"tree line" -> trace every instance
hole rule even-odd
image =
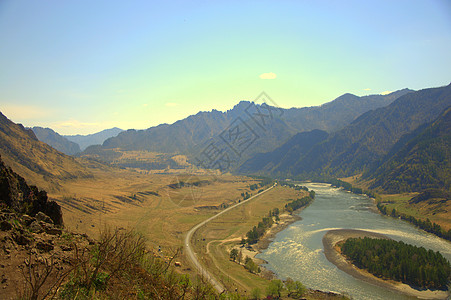
[[[310,191],[309,196],[306,196],[302,198],[298,199],[286,204],[285,206],[285,210],[290,213],[298,209],[306,206],[311,203],[312,200],[314,199],[315,193],[314,191]]]
[[[399,241],[383,239],[366,238],[348,238],[341,246],[341,251],[346,256],[359,268],[368,270],[371,273],[379,277],[396,280],[419,288],[436,289],[441,289],[446,290],[451,274],[451,264],[437,251],[427,250],[423,247],[419,247]]]
[[[257,243],[259,239],[263,236],[267,229],[268,229],[274,224],[274,220],[273,217],[276,217],[276,219],[279,219],[279,210],[277,209],[272,211],[270,210],[267,217],[263,217],[261,222],[259,222],[257,226],[255,226],[249,231],[246,234],[247,240],[246,238],[246,243],[250,244],[254,244]]]
[[[443,229],[440,225],[432,222],[428,218],[424,221],[415,217],[397,212],[396,209],[392,209],[392,211],[387,211],[386,206],[381,203],[377,203],[377,207],[382,214],[394,217],[396,217],[411,223],[412,224],[427,232],[437,235],[437,236],[451,241],[451,229],[447,231]],[[350,183],[337,179],[329,179],[325,181],[335,187],[340,187],[345,190],[350,191],[357,194],[365,194],[373,198],[378,198],[377,194],[372,191],[366,190],[359,188],[353,187]]]
[[[400,218],[416,226],[425,231],[436,235],[447,240],[451,241],[451,229],[447,231],[443,230],[440,225],[432,222],[428,218],[424,221],[416,218],[412,216],[401,213],[399,213],[394,207],[391,211],[387,211],[387,207],[381,203],[377,203],[377,207],[382,214],[394,217]]]
[[[261,221],[249,231],[246,234],[247,239],[243,239],[241,243],[243,244],[247,243],[249,244],[253,244],[257,243],[260,238],[265,234],[266,230],[270,228],[274,223],[274,221],[278,222],[280,220],[279,216],[280,212],[278,208],[273,208],[275,209],[269,211],[267,216],[263,217]],[[291,201],[285,205],[285,211],[291,213],[296,210],[306,206],[310,204],[313,200],[315,196],[315,192],[312,190],[309,191],[309,195],[299,199]]]

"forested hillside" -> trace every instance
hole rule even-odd
[[[375,179],[371,186],[372,188],[380,187],[384,190],[391,193],[399,193],[417,191],[433,188],[439,189],[450,190],[451,172],[451,159],[449,151],[451,148],[451,108],[447,108],[439,118],[430,125],[425,128],[420,128],[419,133],[406,142],[404,142],[404,146],[392,156],[386,157],[380,167],[365,174],[365,178]]]
[[[428,187],[440,187],[449,186],[449,179],[445,179],[449,171],[449,148],[447,135],[449,127],[444,119],[421,135],[419,127],[432,122],[447,108],[451,105],[451,85],[443,87],[426,89],[404,95],[386,107],[370,111],[364,114],[343,129],[333,133],[326,139],[317,143],[306,153],[302,151],[293,151],[296,155],[290,156],[290,163],[272,162],[271,167],[263,161],[259,168],[254,167],[258,164],[252,159],[241,166],[239,170],[251,170],[256,173],[264,173],[279,176],[289,176],[298,178],[327,177],[346,177],[377,169],[392,157],[394,158],[378,171],[382,178],[390,178],[418,177],[417,166],[411,165],[415,160],[409,160],[403,163],[404,168],[408,168],[412,171],[404,176],[401,168],[389,174],[392,164],[410,152],[413,156],[415,151],[421,151],[421,157],[431,160],[428,168],[434,165],[436,173],[427,175],[430,180],[425,182]],[[274,152],[265,154],[266,157],[276,157],[282,150],[286,153],[290,152],[287,148],[295,149],[300,146],[293,143],[284,145]],[[383,185],[386,189],[390,184],[390,179],[384,182],[378,180],[373,186]],[[417,139],[408,144],[409,150],[403,145],[418,135]],[[395,155],[404,148],[404,154]],[[433,134],[437,134],[437,139],[432,138]],[[403,183],[399,184],[398,190],[402,188]],[[409,181],[407,178],[401,180]]]

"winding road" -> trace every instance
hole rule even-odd
[[[243,201],[227,208],[215,215],[209,218],[194,226],[187,234],[185,238],[184,246],[188,257],[191,262],[196,268],[198,272],[202,277],[207,279],[219,293],[222,293],[225,289],[223,285],[218,281],[202,266],[197,257],[196,253],[192,250],[191,239],[194,234],[198,229],[219,216],[233,209],[238,206],[251,200],[258,196],[259,196],[275,187],[278,184],[274,184],[274,185],[267,189]]]

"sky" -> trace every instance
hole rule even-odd
[[[172,123],[200,111],[229,110],[241,100],[252,101],[264,90],[277,105],[284,108],[314,106],[328,102],[345,93],[359,95],[378,94],[405,88],[418,89],[448,85],[451,81],[451,2],[446,0],[348,1],[169,1],[0,0],[0,111],[13,121],[28,126],[50,127],[61,134],[87,134],[113,127],[143,129],[163,123]]]

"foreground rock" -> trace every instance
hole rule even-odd
[[[90,247],[90,240],[85,236],[64,231],[64,229],[54,227],[54,225],[40,221],[32,217],[31,224],[29,216],[16,213],[4,207],[0,212],[1,225],[0,228],[0,299],[21,299],[24,295],[26,289],[29,289],[27,282],[31,277],[33,271],[37,271],[41,274],[47,270],[47,266],[53,266],[46,284],[42,288],[43,291],[49,289],[50,284],[54,283],[58,278],[62,274],[73,267],[76,255],[75,249],[82,249]]]

